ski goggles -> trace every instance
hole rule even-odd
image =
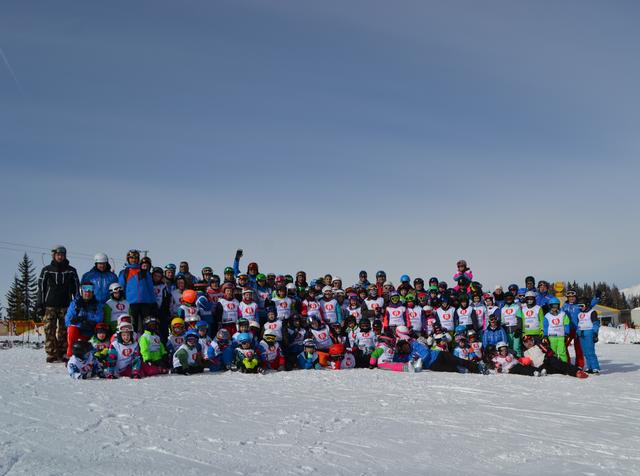
[[[171,270],[175,271],[177,269],[175,264],[171,263],[170,263],[165,266],[165,270]]]
[[[94,290],[94,286],[89,284],[86,284],[81,286],[81,291],[84,292],[92,292],[92,294]]]

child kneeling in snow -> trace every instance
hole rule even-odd
[[[208,348],[207,355],[207,364],[208,362],[210,372],[225,371],[229,369],[232,363],[234,354],[234,350],[231,344],[231,339],[229,331],[225,327],[219,329],[215,337]]]
[[[93,354],[94,358],[98,360],[101,364],[106,362],[109,349],[110,345],[110,340],[108,334],[108,325],[104,323],[98,323],[95,327],[94,335],[89,341],[93,347]]]
[[[93,377],[106,378],[99,360],[94,358],[92,345],[87,341],[79,340],[72,345],[72,355],[67,364],[67,368],[70,376],[75,379],[85,379]]]
[[[108,363],[107,378],[117,378],[121,376],[128,376],[135,379],[141,378],[141,360],[138,343],[133,338],[133,325],[127,322],[123,322],[119,324],[115,338],[112,342],[109,350],[107,359]]]
[[[184,342],[173,355],[173,371],[178,374],[187,375],[203,372],[205,367],[202,355],[198,341],[199,337],[197,331],[192,329],[185,333]]]

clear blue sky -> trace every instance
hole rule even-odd
[[[0,46],[9,64],[0,63],[1,240],[45,247],[62,242],[74,253],[108,252],[121,259],[129,247],[148,249],[157,265],[187,259],[196,270],[206,263],[218,271],[230,262],[237,246],[245,248],[245,261],[258,260],[264,271],[333,273],[353,282],[359,270],[385,268],[395,282],[402,273],[451,279],[457,258],[466,257],[478,278],[488,286],[522,280],[528,273],[544,279],[608,280],[623,287],[640,282],[638,182],[640,175],[640,55],[639,2],[324,1],[320,2],[220,1],[58,2],[10,0],[0,4]],[[0,248],[0,291],[4,294],[21,254]],[[91,267],[88,259],[76,255],[72,261],[82,273]]]

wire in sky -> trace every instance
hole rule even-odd
[[[19,90],[22,95],[26,95],[23,88],[17,77],[2,48],[0,46],[0,55],[2,58],[4,63],[15,83]]]

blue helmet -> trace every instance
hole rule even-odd
[[[207,322],[203,320],[201,320],[196,323],[196,328],[198,328],[198,329],[203,327],[208,329],[209,326]]]
[[[400,281],[403,283],[409,283],[410,281],[410,276],[405,274],[400,277]]]
[[[185,342],[187,342],[188,341],[190,337],[194,337],[197,341],[199,339],[199,335],[197,333],[194,329],[191,329],[187,331],[184,336]]]
[[[240,344],[249,343],[251,342],[253,338],[251,334],[246,332],[244,333],[240,333],[237,338],[237,339]]]
[[[466,329],[467,330],[465,325],[459,325],[455,327],[455,333],[458,334],[462,334],[466,333]]]
[[[309,284],[310,287],[315,287],[317,283],[317,280],[316,279],[312,279]]]
[[[519,288],[518,293],[518,295],[524,295],[527,291],[527,289],[525,288]]]
[[[549,300],[549,304],[550,306],[555,304],[556,305],[560,305],[560,301],[559,299],[554,297]]]

